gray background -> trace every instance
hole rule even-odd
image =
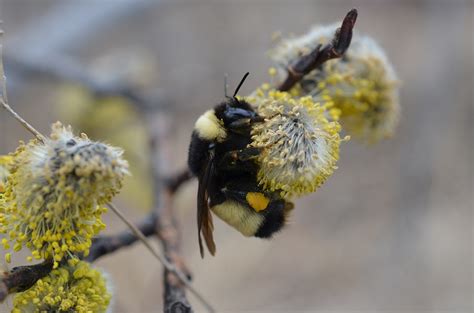
[[[51,51],[75,57],[86,67],[103,57],[120,53],[133,57],[144,51],[158,68],[147,88],[160,87],[173,102],[170,109],[175,120],[172,132],[174,162],[169,166],[175,171],[185,164],[188,140],[196,117],[223,97],[223,75],[229,73],[231,87],[246,70],[252,72],[240,94],[247,94],[267,79],[269,60],[265,55],[273,31],[301,34],[313,24],[337,22],[354,6],[360,13],[356,28],[375,37],[386,50],[403,83],[401,91],[402,112],[400,125],[394,138],[369,148],[354,141],[342,145],[339,169],[317,193],[298,200],[290,227],[270,241],[244,238],[220,221],[216,221],[217,257],[201,260],[198,252],[195,224],[195,181],[179,191],[175,204],[183,231],[184,253],[195,278],[195,285],[223,312],[473,312],[472,180],[473,160],[473,1],[436,1],[263,1],[104,1],[0,0],[0,15],[6,35],[4,44],[9,53],[29,53],[38,58],[48,56]],[[161,307],[161,269],[143,247],[137,245],[96,262],[110,275],[114,283],[114,312],[158,312]],[[60,86],[39,79],[22,81],[11,78],[10,103],[44,133],[48,132],[49,124],[57,119],[55,90]],[[30,138],[5,112],[0,112],[0,154],[14,150],[17,140]],[[146,208],[137,209],[122,195],[121,205],[129,216],[137,219],[146,214]],[[115,217],[107,216],[109,233],[124,228]],[[8,303],[0,309],[6,310],[12,306]],[[190,297],[199,312],[199,305]]]

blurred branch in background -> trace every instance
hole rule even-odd
[[[69,2],[56,6],[45,14],[34,21],[36,23],[5,43],[4,62],[10,76],[24,78],[33,79],[38,77],[78,83],[86,87],[92,92],[102,96],[111,95],[119,95],[131,100],[139,106],[145,102],[137,93],[127,86],[118,86],[118,84],[108,84],[102,82],[85,71],[83,66],[74,60],[66,56],[62,51],[86,46],[101,33],[117,24],[122,23],[124,19],[133,15],[142,13],[152,6],[156,6],[156,3],[148,1],[121,0],[108,3],[103,2],[92,7],[76,2]],[[14,87],[17,80],[13,80]]]
[[[171,149],[172,145],[172,137],[170,133],[170,128],[172,124],[171,117],[165,113],[154,110],[145,115],[150,136],[149,141],[150,157],[150,164],[153,180],[153,204],[155,209],[154,213],[156,214],[155,229],[156,234],[160,240],[164,251],[169,260],[183,273],[190,279],[191,275],[185,264],[181,251],[181,235],[173,207],[173,197],[176,190],[174,191],[166,185],[166,174],[172,159]],[[163,278],[165,290],[164,297],[164,312],[191,312],[193,311],[185,295],[185,291],[179,279],[176,275],[165,269]],[[214,309],[201,299],[210,312]]]
[[[35,59],[23,58],[20,56],[13,56],[5,53],[5,67],[21,77],[28,77],[28,79],[36,79],[34,78],[48,79],[61,82],[72,82],[81,85],[98,97],[115,96],[123,97],[132,102],[138,109],[143,110],[148,109],[146,106],[153,101],[145,98],[135,91],[133,87],[125,83],[112,83],[104,82],[98,79],[84,70],[84,67],[70,58],[64,56],[58,55],[47,57],[40,60]]]
[[[34,21],[34,25],[28,26],[14,38],[7,41],[8,51],[16,54],[20,53],[24,57],[37,63],[45,59],[50,59],[54,56],[61,55],[63,51],[67,50],[71,51],[80,47],[90,45],[93,40],[106,30],[124,22],[124,20],[135,14],[141,14],[151,7],[156,5],[158,1],[128,0],[117,0],[112,2],[103,1],[90,6],[77,1],[63,2],[50,8],[45,14],[37,17]]]

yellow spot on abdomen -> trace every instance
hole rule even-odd
[[[270,199],[266,197],[263,193],[254,192],[250,192],[246,194],[246,199],[250,206],[257,212],[259,212],[266,209],[270,201]]]

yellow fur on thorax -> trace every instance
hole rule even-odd
[[[240,232],[245,236],[249,237],[255,235],[259,228],[263,222],[263,216],[258,214],[247,207],[235,201],[231,200],[228,200],[224,202],[211,208],[212,211],[220,218],[228,224],[236,229]]]
[[[226,132],[223,126],[221,121],[216,117],[214,110],[208,110],[203,114],[199,117],[195,124],[195,128],[200,138],[212,141],[216,141],[221,142],[226,138]]]

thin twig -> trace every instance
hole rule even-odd
[[[45,137],[27,122],[10,107],[6,101],[2,98],[0,101],[2,105],[2,107],[6,110],[24,127],[36,137],[41,143],[45,143]]]
[[[164,265],[168,270],[172,271],[176,270],[172,264],[168,262],[168,260],[154,249],[147,240],[144,234],[132,223],[124,215],[114,204],[108,202],[107,206],[122,220],[135,235],[145,246],[155,257],[158,261]]]
[[[155,250],[147,240],[143,233],[132,223],[126,218],[120,210],[116,208],[114,204],[108,202],[108,207],[126,224],[152,254],[166,269],[167,271],[171,272],[178,277],[180,281],[184,284],[189,291],[194,294],[199,301],[210,311],[208,312],[214,312],[212,307],[208,302],[192,285],[187,276],[180,271],[162,255]]]
[[[349,47],[351,42],[353,28],[357,19],[358,13],[356,9],[353,9],[348,12],[343,21],[341,27],[336,30],[334,37],[331,42],[323,47],[319,45],[310,53],[301,57],[294,65],[288,67],[288,75],[286,79],[278,88],[281,91],[288,91],[306,75],[323,64],[325,62],[331,59],[340,58],[346,51]]]
[[[2,92],[0,100],[2,107],[10,113],[17,121],[37,138],[40,142],[45,143],[45,137],[11,108],[8,102],[7,90],[6,85],[6,77],[4,71],[3,62],[2,47],[0,44],[0,78],[2,82]]]
[[[84,259],[89,262],[93,262],[100,258],[104,256],[112,253],[120,249],[131,245],[139,240],[136,235],[127,228],[127,229],[114,235],[102,235],[97,237],[93,239],[92,244],[89,250],[89,255]],[[155,226],[156,214],[150,214],[137,224],[137,228],[142,232],[144,236],[149,237],[155,235]]]

